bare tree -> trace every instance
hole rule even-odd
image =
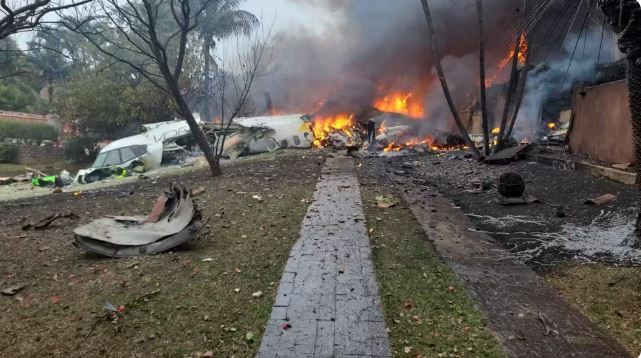
[[[441,83],[446,100],[454,118],[456,124],[462,137],[476,159],[481,159],[481,154],[476,147],[474,143],[471,139],[465,127],[457,110],[448,87],[442,65],[437,43],[436,40],[433,21],[427,0],[420,0],[424,11],[425,17],[428,27],[428,33],[431,45],[433,55],[435,60],[435,64],[438,76]]]
[[[84,36],[101,52],[119,62],[127,64],[161,90],[169,94],[173,99],[177,114],[187,122],[196,141],[203,152],[210,167],[211,175],[216,176],[221,174],[220,164],[216,154],[194,116],[185,97],[185,92],[181,85],[181,78],[189,44],[196,37],[191,35],[197,27],[200,16],[214,0],[206,0],[199,2],[197,8],[192,8],[193,1],[185,0],[125,0],[95,0],[92,6],[87,7],[73,16],[64,17],[63,23],[71,30]]]
[[[214,148],[216,156],[220,158],[224,155],[226,139],[234,119],[241,114],[251,94],[252,86],[258,78],[272,71],[273,48],[270,46],[272,30],[263,26],[236,37],[235,42],[226,49],[222,49],[221,54],[218,59],[214,79],[216,92],[214,96],[220,104],[220,120],[213,124],[219,134],[216,139]]]
[[[73,1],[66,3],[62,1],[43,0],[27,1],[22,1],[18,0],[7,3],[7,0],[0,0],[0,13],[2,17],[0,20],[0,39],[4,39],[8,36],[19,32],[31,30],[39,25],[47,14],[79,6],[90,2],[94,0],[85,0]]]

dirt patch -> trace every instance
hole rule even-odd
[[[599,264],[587,265],[581,265],[573,264],[560,267],[550,272],[545,275],[546,280],[556,288],[567,301],[572,303],[606,332],[619,340],[635,358],[641,351],[641,301],[641,268],[610,267]]]
[[[3,215],[0,222],[0,289],[23,283],[26,288],[12,296],[1,296],[3,321],[0,356],[105,357],[189,356],[210,351],[217,356],[254,356],[272,307],[275,290],[292,245],[298,237],[299,228],[324,159],[318,155],[299,151],[299,155],[281,155],[230,165],[222,177],[212,179],[203,171],[171,178],[165,178],[84,193],[78,197],[68,193],[0,204]],[[195,199],[208,224],[190,246],[170,253],[149,257],[115,260],[96,257],[72,246],[71,228],[106,214],[140,215],[150,209],[155,199],[174,179],[189,187],[206,186],[206,191]],[[77,221],[58,221],[45,231],[21,231],[20,225],[24,218],[43,217],[57,210],[72,211],[82,218]],[[108,303],[122,312],[110,317],[105,307]]]
[[[433,357],[500,357],[504,356],[487,327],[485,320],[472,302],[464,287],[449,268],[445,265],[404,201],[400,200],[397,205],[386,209],[379,208],[376,197],[389,195],[399,198],[395,190],[385,186],[366,172],[360,165],[359,170],[364,208],[372,245],[372,255],[380,288],[380,292],[394,356]]]

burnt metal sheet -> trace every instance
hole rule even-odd
[[[158,241],[144,245],[136,246],[131,246],[115,245],[110,243],[92,239],[87,237],[76,236],[76,243],[81,247],[89,251],[105,256],[117,258],[132,257],[144,255],[151,255],[160,253],[169,250],[186,243],[193,239],[202,226],[199,214],[186,228],[175,234]]]
[[[156,222],[146,222],[146,219],[142,217],[129,218],[129,220],[123,220],[116,217],[107,217],[101,218],[83,226],[79,227],[74,230],[75,235],[109,243],[116,245],[136,246],[149,244],[165,237],[176,234],[188,226],[192,219],[195,209],[189,193],[182,192],[182,190],[177,190],[173,199],[167,201],[169,209],[164,212]]]
[[[193,238],[201,226],[201,217],[200,213],[193,203],[189,191],[179,184],[172,184],[170,192],[161,195],[149,217],[113,216],[101,218],[75,229],[74,234],[76,242],[80,247],[99,254],[112,257],[126,257],[158,253],[175,247]]]
[[[499,165],[508,164],[521,158],[531,147],[529,144],[522,144],[517,146],[506,149],[488,157],[484,161],[484,163],[489,164],[497,164]]]

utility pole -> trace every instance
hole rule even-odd
[[[480,89],[481,93],[480,96],[482,115],[482,127],[484,139],[484,154],[489,157],[490,151],[489,145],[490,143],[490,132],[488,120],[487,101],[486,90],[485,59],[484,32],[482,0],[476,0],[479,26],[479,46],[480,76]]]

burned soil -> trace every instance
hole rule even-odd
[[[236,163],[226,168],[224,176],[212,178],[204,171],[171,178],[141,181],[134,184],[78,194],[66,193],[1,204],[0,288],[24,287],[0,297],[3,302],[0,312],[3,321],[0,356],[42,356],[65,357],[108,356],[195,356],[209,352],[218,356],[253,356],[271,310],[276,287],[311,196],[323,159],[322,155],[298,152]],[[207,223],[192,243],[173,252],[153,256],[114,260],[89,254],[74,246],[71,231],[74,227],[105,215],[142,215],[150,210],[155,200],[172,180],[191,188],[205,187],[205,191],[194,199]],[[75,213],[80,219],[60,219],[41,231],[21,231],[22,222],[37,219],[58,211]]]
[[[526,161],[521,161],[502,166],[492,166],[480,164],[457,153],[444,153],[439,155],[374,159],[369,159],[368,163],[379,176],[399,175],[436,188],[464,211],[474,221],[475,227],[468,229],[486,232],[523,262],[538,270],[571,260],[591,261],[619,264],[641,264],[641,253],[630,248],[625,242],[634,229],[635,207],[639,196],[635,188],[607,180],[599,179],[581,171],[565,170]],[[526,193],[542,202],[527,205],[505,206],[499,204],[500,195],[497,191],[498,178],[502,173],[513,172],[522,175],[526,184]],[[616,196],[615,200],[604,205],[596,206],[583,204],[586,200],[596,198],[605,194],[612,194]]]

